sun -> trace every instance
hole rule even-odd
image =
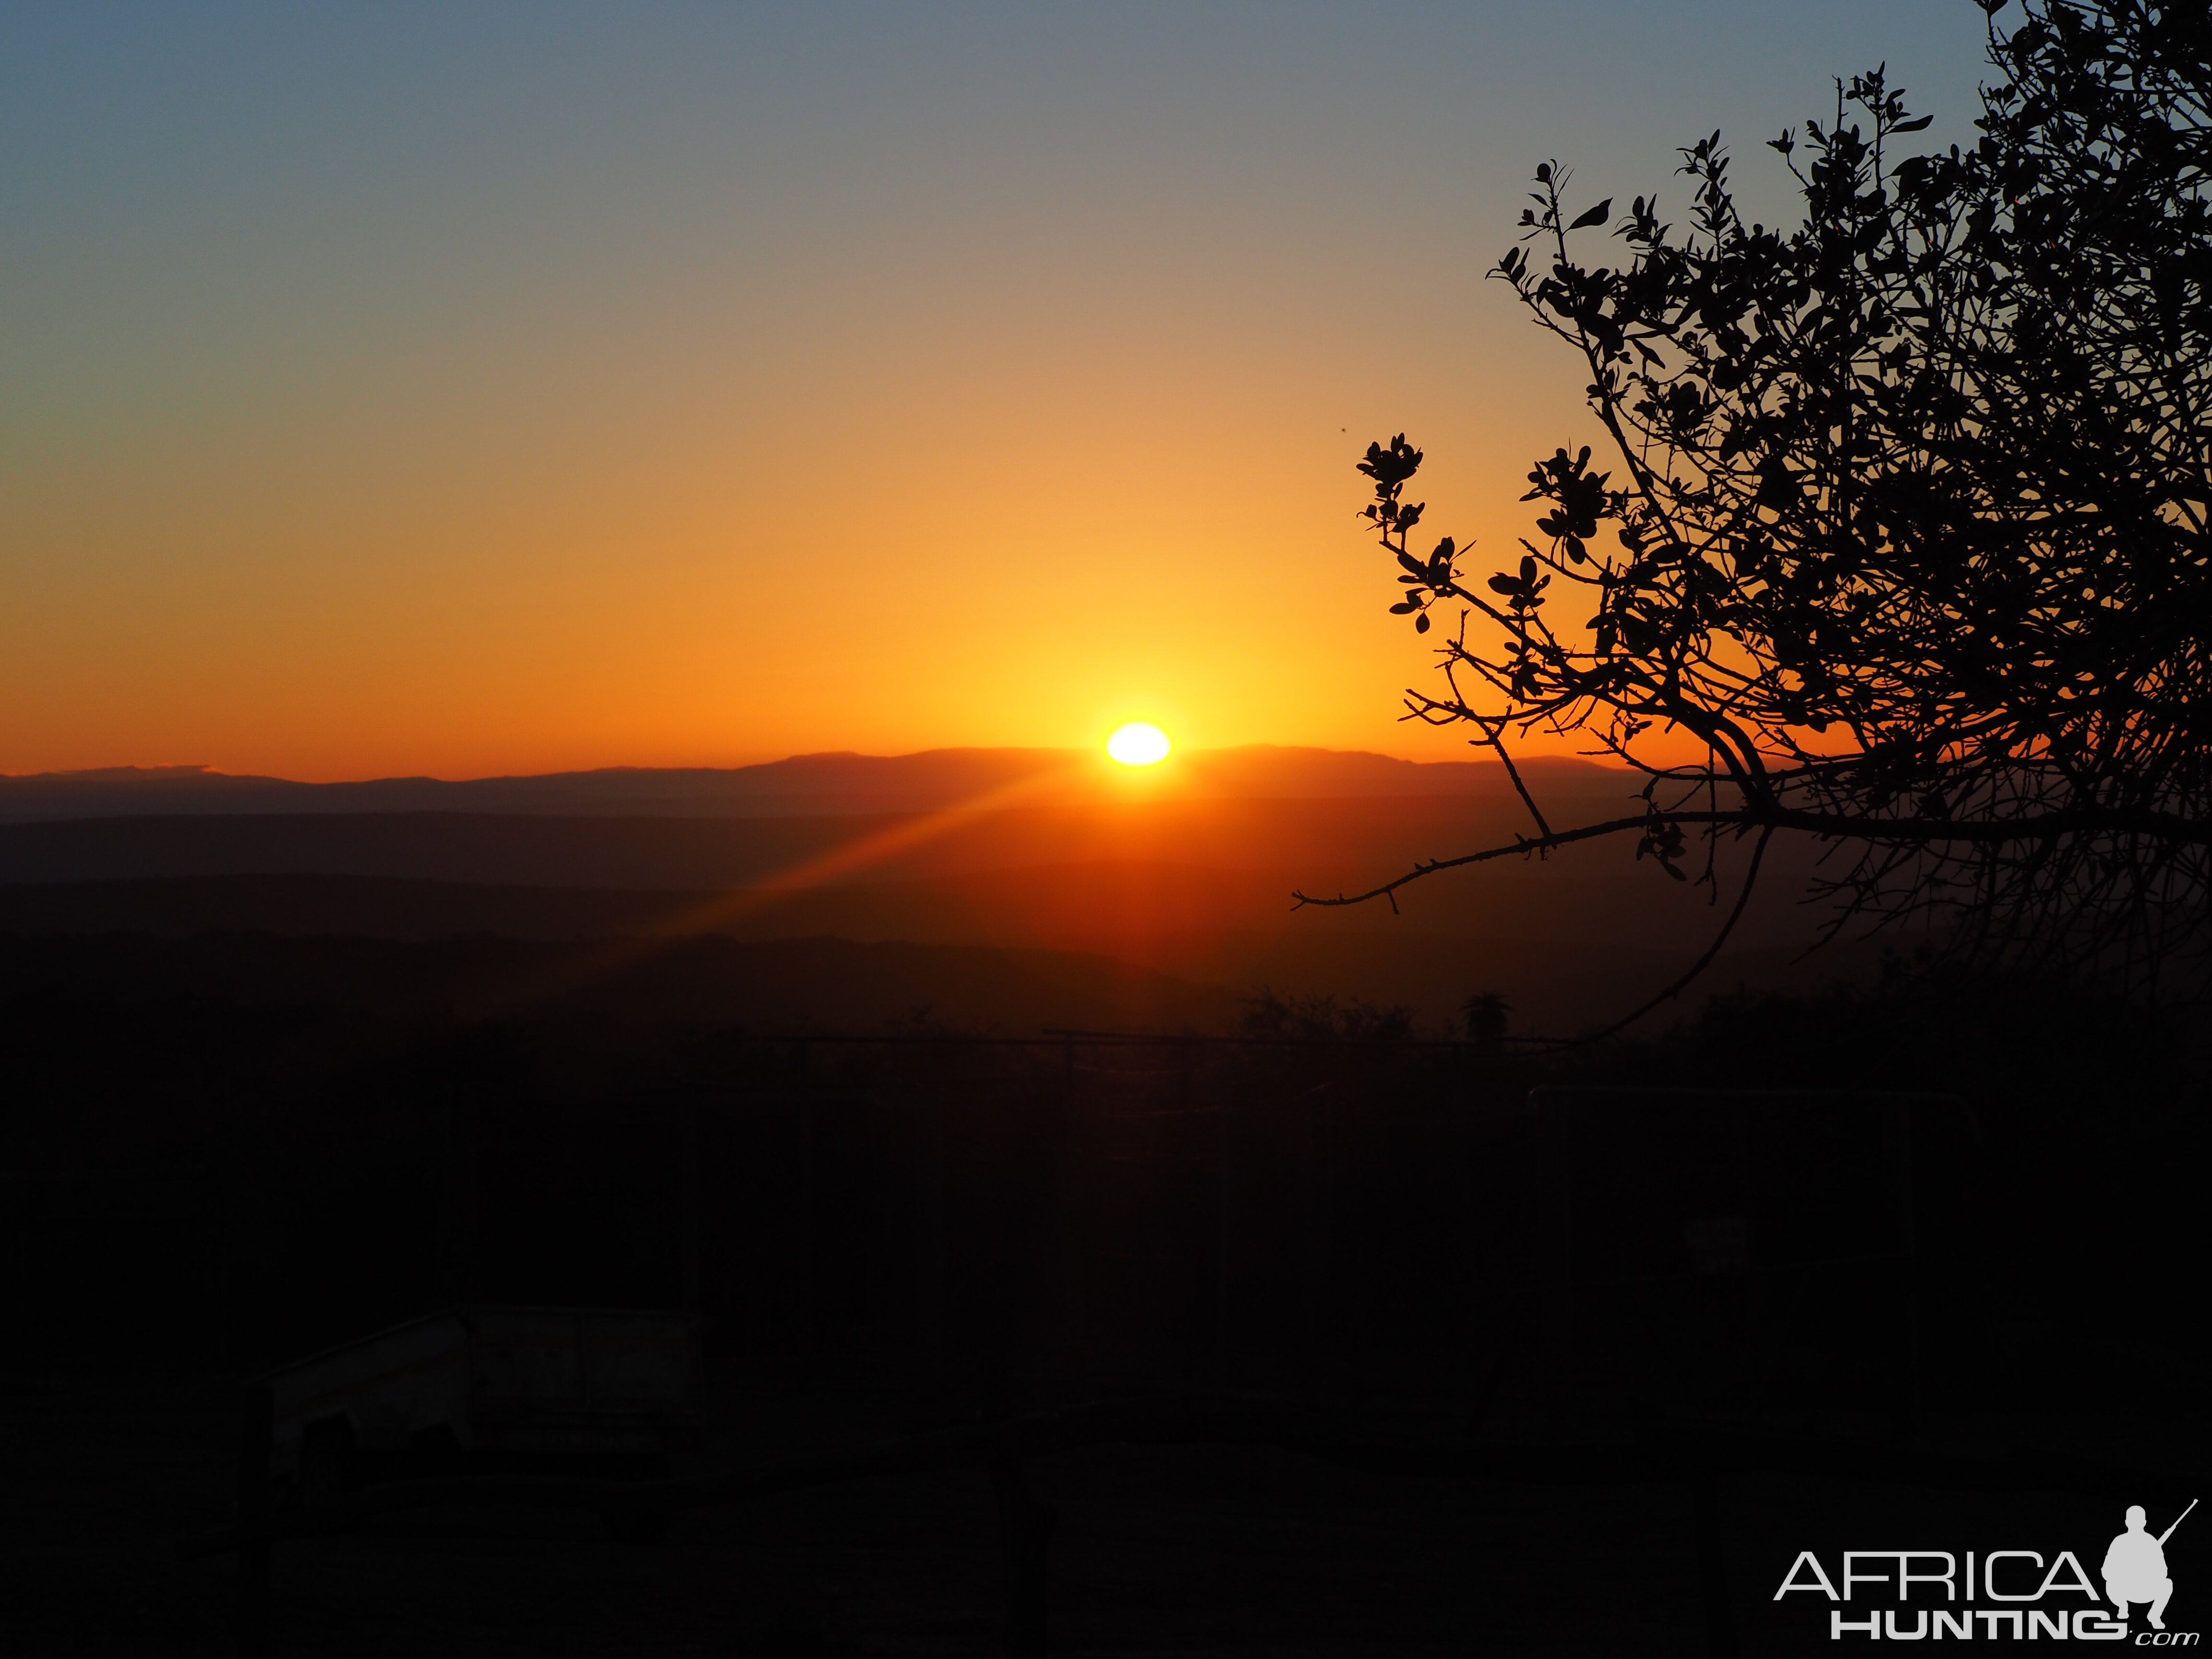
[[[1132,722],[1117,728],[1108,740],[1107,751],[1113,759],[1129,767],[1148,767],[1164,759],[1170,752],[1170,741],[1158,726],[1145,722]]]

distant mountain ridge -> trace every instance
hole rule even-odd
[[[1135,776],[1087,750],[958,748],[890,757],[830,751],[735,769],[623,769],[455,781],[416,776],[322,784],[218,772],[202,767],[122,768],[0,777],[0,823],[151,816],[446,812],[538,815],[754,817],[931,811],[1093,799],[1133,789],[1201,799],[1324,799],[1336,797],[1480,797],[1506,793],[1510,784],[1497,761],[1418,763],[1362,751],[1251,745],[1176,754],[1153,775]],[[1579,759],[1541,757],[1522,763],[1524,772],[1554,789],[1611,788],[1628,775]]]

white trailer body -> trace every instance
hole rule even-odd
[[[345,1456],[379,1459],[420,1452],[428,1446],[489,1455],[664,1457],[695,1437],[702,1421],[702,1379],[696,1316],[678,1311],[467,1305],[420,1317],[279,1368],[264,1379],[274,1396],[273,1470],[281,1478],[298,1478],[310,1445],[328,1445]]]

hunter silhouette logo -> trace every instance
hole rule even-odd
[[[2163,1613],[2173,1590],[2162,1547],[2197,1502],[2195,1498],[2166,1529],[2154,1539],[2147,1534],[2147,1513],[2142,1505],[2130,1505],[2124,1513],[2126,1530],[2113,1538],[2103,1560],[2102,1575],[2107,1595],[2121,1620],[2128,1619],[2130,1602],[2149,1602],[2148,1623],[2154,1631],[2164,1631]]]
[[[2194,1498],[2162,1533],[2150,1534],[2145,1507],[2131,1504],[2124,1511],[2125,1530],[2113,1537],[2101,1560],[2101,1594],[2075,1552],[2011,1548],[1958,1552],[1926,1548],[1844,1551],[1833,1577],[1813,1550],[1801,1551],[1774,1595],[1778,1602],[1802,1592],[1829,1602],[1829,1639],[2080,1640],[2126,1642],[2141,1647],[2196,1646],[2197,1632],[2166,1631],[2164,1615],[2174,1589],[2164,1547],[2198,1502]],[[2143,1607],[2144,1626],[2130,1631],[2132,1607]]]

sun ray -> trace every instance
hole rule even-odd
[[[985,814],[1022,803],[1071,783],[1083,769],[1082,760],[1072,759],[984,792],[955,805],[904,819],[802,860],[743,889],[714,896],[667,920],[651,934],[609,940],[584,962],[572,962],[508,997],[511,1005],[525,1006],[570,992],[587,982],[621,971],[689,938],[724,930],[734,923],[770,909],[784,901],[935,839]]]

